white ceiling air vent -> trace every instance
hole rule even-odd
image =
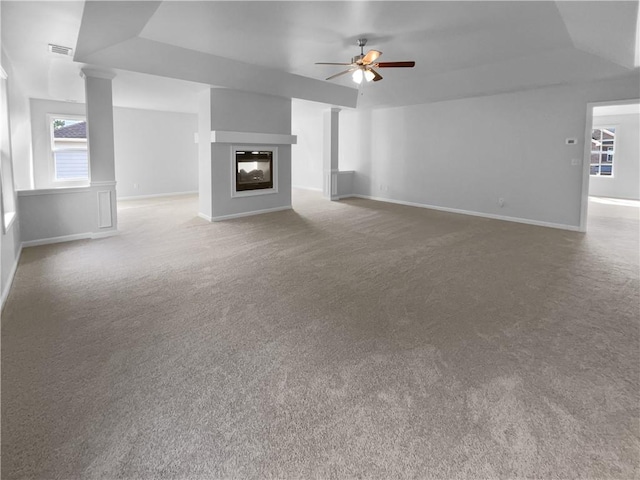
[[[72,56],[73,52],[73,49],[69,47],[61,46],[60,45],[48,44],[49,52],[67,56]]]

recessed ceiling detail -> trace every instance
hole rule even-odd
[[[638,50],[636,39],[638,1],[515,2],[475,1],[431,1],[409,2],[387,1],[168,1],[24,1],[2,0],[2,46],[13,62],[16,77],[28,97],[84,100],[84,86],[77,73],[83,64],[133,73],[116,77],[113,91],[126,92],[133,99],[149,94],[145,85],[158,78],[158,87],[182,84],[185,90],[198,87],[217,86],[346,106],[371,107],[391,107],[502,93],[561,84],[588,82],[638,74],[634,54]],[[364,80],[357,91],[350,75],[342,75],[327,83],[324,78],[338,72],[315,66],[315,60],[347,61],[353,57],[355,43],[358,38],[368,38],[367,49],[384,52],[384,59],[415,61],[415,68],[398,68],[381,72],[388,80],[368,85]],[[44,48],[48,44],[73,47],[73,62]],[[175,95],[171,89],[157,97],[158,109]]]

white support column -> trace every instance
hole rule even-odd
[[[110,72],[86,68],[82,68],[81,75],[85,81],[87,134],[91,188],[94,192],[96,205],[95,214],[95,232],[107,234],[111,231],[117,230],[117,212],[114,139],[112,89],[112,80],[116,75]]]
[[[332,108],[324,112],[323,135],[323,162],[324,182],[323,193],[325,197],[334,200],[338,200],[338,193],[337,189],[339,166],[338,160],[339,144],[339,116],[340,108]]]
[[[211,136],[211,89],[206,89],[199,95],[198,116],[198,129],[197,136],[199,165],[198,174],[198,189],[199,193],[198,216],[211,222],[213,215],[213,189],[212,166],[212,145],[210,140]]]

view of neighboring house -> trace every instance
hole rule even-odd
[[[84,180],[88,179],[87,127],[86,121],[63,119],[55,118],[52,123],[52,150],[54,159],[55,173],[55,179],[60,181],[75,180]]]
[[[592,132],[591,147],[591,154],[590,175],[612,175],[613,160],[614,156],[615,127],[607,127],[609,128],[594,129]]]

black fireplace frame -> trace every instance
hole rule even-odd
[[[232,197],[239,197],[277,193],[278,189],[278,183],[277,146],[265,145],[250,145],[246,146],[238,145],[234,145],[232,149],[231,168],[232,166],[231,177]],[[240,162],[269,162],[262,168],[257,168],[249,172],[245,171],[241,173]],[[250,181],[246,178],[242,179],[241,174],[254,173],[259,176],[263,171],[267,173],[267,169],[270,173],[270,177],[263,181],[259,178],[255,178]]]

